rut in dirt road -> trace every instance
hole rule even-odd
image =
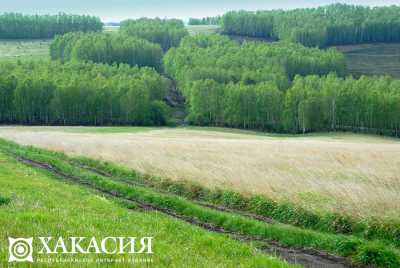
[[[316,250],[312,249],[301,249],[285,247],[278,242],[258,237],[245,235],[238,233],[229,231],[222,228],[206,222],[203,222],[195,218],[182,215],[176,213],[172,210],[155,206],[151,204],[141,202],[137,200],[125,197],[121,194],[117,192],[104,190],[78,177],[63,173],[47,163],[43,163],[19,156],[15,156],[18,161],[33,167],[45,170],[68,181],[74,182],[97,191],[101,193],[124,201],[133,202],[140,208],[147,210],[156,211],[177,219],[182,220],[188,223],[202,228],[209,231],[225,234],[235,239],[245,242],[257,242],[262,245],[256,247],[269,255],[274,255],[279,257],[290,263],[299,264],[307,268],[337,268],[360,267],[364,266],[353,265],[349,259],[337,256]]]

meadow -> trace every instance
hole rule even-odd
[[[7,59],[11,60],[22,59],[46,59],[50,58],[49,55],[49,47],[52,40],[45,39],[41,40],[33,39],[31,40],[0,40],[0,59]]]
[[[259,194],[281,201],[287,200],[313,211],[326,211],[343,213],[361,218],[375,217],[398,220],[400,209],[399,183],[400,161],[397,156],[400,149],[400,142],[395,139],[375,136],[344,133],[313,134],[301,136],[279,135],[271,135],[248,131],[231,131],[227,129],[179,128],[175,129],[127,128],[75,128],[1,127],[0,137],[20,143],[64,152],[74,156],[87,156],[116,163],[147,174],[169,178],[175,180],[189,180],[210,188],[219,188],[235,190],[248,195]]]
[[[19,218],[18,203],[21,207],[24,224],[17,222],[3,231],[14,236],[26,236],[52,230],[47,224],[51,224],[57,228],[57,234],[74,233],[76,226],[80,227],[77,231],[84,234],[89,231],[96,235],[107,232],[103,225],[119,223],[117,228],[113,228],[114,233],[124,227],[120,220],[127,221],[132,230],[137,230],[148,215],[157,226],[145,224],[147,228],[162,229],[163,221],[150,213],[144,215],[134,215],[135,220],[140,217],[140,221],[130,222],[128,218],[120,214],[112,217],[117,210],[101,204],[94,204],[101,207],[100,211],[94,209],[83,190],[91,190],[103,200],[108,199],[120,205],[122,209],[143,212],[157,211],[170,218],[166,221],[176,219],[212,232],[225,234],[246,243],[251,253],[237,246],[233,251],[228,242],[222,242],[230,257],[229,261],[220,258],[220,249],[211,249],[213,253],[209,262],[205,261],[205,267],[214,266],[214,261],[220,261],[230,267],[238,264],[242,267],[290,267],[270,257],[265,258],[261,253],[265,253],[269,256],[276,254],[284,260],[307,267],[348,267],[354,264],[396,268],[400,263],[400,254],[398,242],[390,233],[397,235],[395,227],[382,222],[377,225],[365,221],[357,222],[337,214],[319,216],[285,203],[279,203],[255,196],[248,199],[238,194],[224,190],[209,190],[195,184],[186,184],[146,175],[127,169],[123,166],[84,157],[72,158],[62,153],[19,145],[0,139],[1,173],[5,178],[1,193],[0,213],[4,212],[3,220],[10,222],[10,216]],[[185,261],[173,256],[179,251],[179,245],[172,247],[172,251],[164,250],[156,259],[158,268]],[[62,184],[55,185],[41,174],[81,187],[75,197],[73,189],[64,189]],[[203,255],[212,244],[212,239],[208,237],[208,248],[199,243],[190,228],[191,237],[190,243],[194,244]],[[188,255],[189,267],[196,266],[204,260]],[[233,259],[231,254],[236,255],[235,250],[245,251],[237,256],[245,261]],[[181,236],[185,227],[174,224]],[[168,238],[157,232],[154,237],[160,235],[164,242],[169,242]],[[33,201],[26,197],[24,189],[28,189]],[[85,224],[77,224],[83,214],[85,219]],[[96,217],[93,221],[95,228],[91,226],[93,211]],[[118,266],[119,260],[113,258],[111,262]],[[80,210],[82,205],[88,209],[88,213]],[[64,228],[58,227],[61,218]],[[36,176],[39,181],[39,186],[35,186]],[[175,239],[173,243],[180,243],[180,239]],[[0,254],[6,256],[2,247]],[[173,237],[175,232],[167,230]],[[271,218],[261,216],[270,214]],[[31,167],[26,175],[27,166]],[[172,256],[165,257],[171,251]],[[246,210],[252,210],[250,214]],[[47,213],[53,213],[51,217]],[[195,266],[193,259],[197,261]],[[101,214],[102,220],[98,219]]]

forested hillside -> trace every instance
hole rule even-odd
[[[126,20],[121,23],[120,31],[128,35],[133,36],[139,37],[147,40],[151,42],[159,44],[164,50],[168,50],[169,48],[178,46],[182,38],[189,34],[188,33],[184,26],[184,24],[181,20],[173,19],[168,20],[166,19],[151,19],[144,18],[136,20]]]
[[[346,129],[365,130],[399,136],[400,122],[398,115],[400,104],[400,82],[386,77],[362,77],[359,81],[350,77],[342,78],[344,71],[343,55],[335,50],[308,49],[298,44],[286,43],[263,44],[250,42],[240,45],[220,35],[185,37],[180,47],[169,51],[164,59],[165,69],[172,78],[176,79],[187,100],[190,122],[200,125],[225,126],[280,131],[295,133],[314,131]]]
[[[0,123],[13,124],[48,124],[71,125],[161,125],[166,123],[167,117],[167,107],[162,101],[165,95],[167,80],[151,69],[147,68],[130,67],[122,64],[115,66],[79,62],[62,64],[56,62],[38,61],[30,61],[22,63],[0,62]]]
[[[400,42],[400,7],[395,6],[370,8],[370,7],[336,4],[328,6],[316,8],[300,9],[285,11],[280,10],[270,11],[259,11],[255,12],[239,11],[229,12],[223,16],[222,23],[224,30],[227,34],[239,35],[243,35],[255,37],[273,38],[301,43],[307,46],[317,46],[321,47],[350,44],[382,42]]]
[[[63,34],[69,32],[76,32],[101,31],[103,26],[103,25],[99,18],[85,15],[70,15],[61,13],[57,15],[25,15],[17,13],[8,13],[0,15],[0,38],[5,39],[28,39],[51,38],[58,34]]]
[[[174,81],[186,99],[189,122],[197,125],[224,126],[292,133],[304,133],[314,131],[341,130],[365,131],[400,136],[400,122],[398,117],[400,104],[400,82],[387,77],[362,77],[358,80],[348,76],[344,55],[335,49],[308,48],[284,36],[285,29],[299,30],[291,25],[295,21],[304,26],[312,24],[311,31],[325,26],[332,33],[333,26],[344,25],[359,30],[359,37],[374,36],[369,40],[395,40],[396,19],[391,19],[390,27],[383,22],[380,29],[386,33],[382,35],[375,26],[365,27],[378,14],[383,14],[386,19],[392,18],[398,9],[356,7],[343,5],[334,5],[324,8],[250,13],[246,12],[230,12],[223,17],[225,28],[237,34],[273,37],[279,32],[286,41],[271,43],[250,42],[238,43],[218,34],[189,36],[181,20],[144,19],[123,21],[120,33],[69,33],[57,36],[50,47],[50,55],[55,62],[2,63],[0,81],[0,123],[105,125],[109,124],[156,125],[165,124],[168,119],[168,109],[163,100],[170,85],[165,75]],[[359,42],[350,33],[337,28],[343,38],[336,39],[329,35],[329,44],[337,42]],[[355,16],[362,27],[354,28]],[[145,66],[154,69],[139,69]],[[392,31],[385,32],[388,26]],[[212,22],[210,18],[203,23]],[[335,13],[339,19],[333,19]],[[318,22],[315,18],[324,19]]]
[[[119,34],[91,33],[69,33],[62,36],[57,36],[50,47],[50,55],[53,60],[61,60],[63,63],[71,60],[79,60],[110,64],[117,63],[125,63],[132,66],[136,65],[141,67],[146,66],[161,70],[163,51],[159,45],[137,37],[126,36]]]

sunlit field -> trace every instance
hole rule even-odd
[[[400,170],[400,159],[398,155],[400,148],[400,141],[390,138],[342,133],[330,134],[316,134],[298,137],[274,135],[266,135],[246,131],[214,130],[193,128],[189,129],[107,128],[73,128],[3,127],[0,131],[0,137],[22,143],[65,152],[71,155],[83,155],[114,162],[148,174],[166,177],[176,180],[184,179],[198,182],[205,186],[233,189],[248,194],[260,194],[280,200],[291,200],[311,210],[344,212],[361,217],[377,216],[391,218],[397,218],[400,212],[400,184],[398,177]]]

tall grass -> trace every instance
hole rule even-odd
[[[198,220],[234,233],[278,241],[287,246],[312,248],[326,251],[343,256],[350,256],[354,262],[367,265],[376,265],[382,267],[400,267],[400,253],[398,249],[378,241],[369,241],[355,236],[331,234],[309,230],[280,223],[270,224],[251,219],[240,215],[213,210],[193,203],[184,198],[175,195],[159,193],[141,186],[134,186],[105,177],[72,165],[63,154],[50,152],[0,141],[0,148],[7,153],[33,160],[50,166],[58,171],[99,190],[130,200],[151,205],[175,213],[184,217]]]
[[[234,191],[229,191],[220,189],[212,190],[190,181],[174,181],[151,176],[144,175],[140,173],[114,164],[109,162],[101,161],[84,157],[70,159],[71,163],[75,163],[92,168],[116,178],[122,178],[126,181],[147,186],[159,191],[175,194],[192,200],[205,202],[221,206],[228,208],[251,213],[256,215],[270,218],[279,222],[320,231],[333,233],[350,234],[367,239],[381,239],[389,241],[395,245],[400,247],[400,222],[396,221],[383,221],[378,219],[360,220],[347,215],[336,213],[329,213],[319,214],[312,212],[288,202],[278,202],[264,196],[257,195],[247,196]]]

